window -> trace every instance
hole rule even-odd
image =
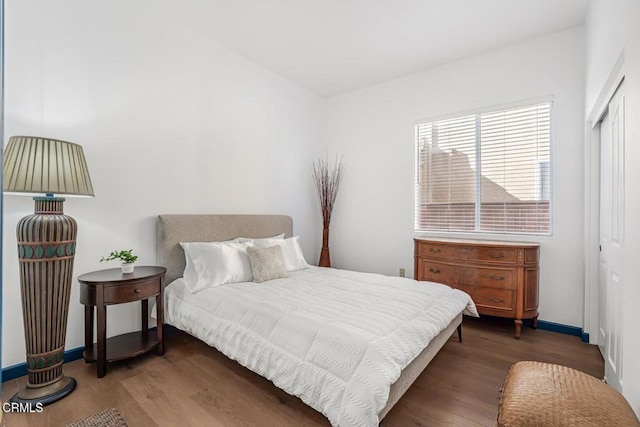
[[[442,231],[535,234],[542,235],[551,233],[551,114],[552,102],[468,115],[416,125],[415,231]]]

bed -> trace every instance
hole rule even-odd
[[[259,284],[251,282],[219,286],[192,294],[184,287],[185,254],[179,242],[214,242],[231,240],[240,236],[260,238],[284,234],[286,238],[292,236],[293,225],[291,217],[280,215],[159,215],[158,220],[158,262],[166,268],[165,322],[200,339],[251,370],[267,378],[286,392],[299,397],[306,403],[326,416],[333,425],[376,425],[382,420],[461,324],[463,313],[478,316],[474,305],[468,295],[443,285],[377,275],[314,267],[290,273],[289,277]],[[378,346],[387,346],[385,351],[378,351]],[[422,309],[423,300],[429,310]]]

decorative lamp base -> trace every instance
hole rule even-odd
[[[11,401],[50,404],[71,393],[76,388],[76,380],[63,375],[64,352],[69,302],[72,284],[73,264],[76,246],[77,226],[76,221],[63,213],[64,198],[49,197],[35,197],[35,213],[21,219],[17,226],[18,255],[20,267],[20,279],[27,362],[28,380],[26,387],[13,397]]]
[[[67,396],[76,388],[77,384],[76,380],[71,377],[63,376],[62,378],[54,383],[47,386],[35,388],[26,387],[14,395],[9,402],[13,402],[32,406],[39,403],[45,406],[55,402]]]

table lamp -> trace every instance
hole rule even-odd
[[[14,136],[9,139],[4,156],[3,170],[4,194],[45,194],[35,197],[35,213],[21,219],[17,226],[18,257],[20,268],[20,281],[28,375],[28,384],[11,398],[12,402],[47,405],[61,399],[71,393],[76,388],[76,379],[62,375],[69,302],[72,282],[73,264],[76,247],[77,223],[73,218],[63,214],[63,203],[65,199],[53,195],[94,196],[93,190],[82,147],[74,143],[48,138],[25,136]]]

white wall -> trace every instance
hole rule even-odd
[[[79,230],[66,349],[83,346],[83,310],[78,298],[77,274],[108,267],[97,261],[111,250],[135,248],[141,265],[155,264],[155,216],[162,213],[261,213],[290,214],[294,220],[294,231],[302,236],[302,245],[309,262],[315,262],[319,253],[321,226],[310,170],[318,151],[323,100],[245,59],[178,26],[157,2],[116,0],[96,2],[80,0],[12,0],[6,2],[6,63],[5,135],[41,135],[73,141],[84,147],[96,195],[95,199],[67,199],[64,211],[77,219]],[[15,232],[18,219],[34,210],[30,197],[6,196],[4,209],[3,336],[2,367],[25,362]],[[108,336],[139,328],[139,304],[109,308]]]
[[[623,382],[622,387],[624,394],[640,417],[640,343],[637,326],[637,309],[640,304],[640,288],[634,267],[640,258],[640,196],[637,185],[640,181],[640,98],[640,26],[638,22],[640,15],[640,2],[636,0],[591,0],[585,31],[586,35],[586,94],[585,119],[591,113],[620,54],[624,51],[625,99],[626,106],[625,123],[625,231],[624,264],[626,281],[623,293],[623,327],[622,334],[623,350],[622,373]]]
[[[329,99],[324,138],[330,152],[344,153],[346,172],[333,216],[331,230],[331,248],[335,267],[397,275],[401,266],[412,276],[413,265],[414,133],[414,126],[418,120],[445,116],[482,108],[552,95],[554,100],[553,181],[554,236],[487,236],[516,240],[537,241],[541,243],[540,319],[578,326],[582,326],[583,294],[583,163],[584,55],[584,33],[581,27],[485,54]],[[480,238],[486,235],[460,236]]]

